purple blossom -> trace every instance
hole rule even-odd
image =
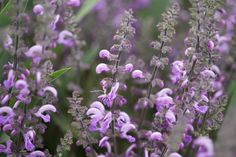
[[[35,147],[33,143],[35,138],[35,134],[36,134],[34,130],[30,130],[25,134],[24,135],[24,139],[25,147],[27,151],[33,151]]]
[[[42,5],[40,4],[38,4],[34,6],[33,10],[34,14],[38,16],[39,15],[43,15],[44,11],[44,9]]]
[[[32,152],[28,155],[25,157],[45,157],[45,154],[41,151],[34,151]]]
[[[32,58],[33,62],[33,63],[38,64],[39,64],[42,58],[42,54],[43,48],[41,45],[35,45],[31,47],[25,54],[27,57]]]
[[[42,118],[45,123],[50,122],[50,115],[49,114],[45,114],[45,112],[51,111],[52,112],[56,112],[56,108],[52,105],[50,104],[45,105],[41,106],[37,112],[33,114],[37,117]]]
[[[3,125],[10,123],[11,123],[15,114],[12,108],[7,106],[2,106],[4,107],[0,107],[0,126]]]
[[[96,69],[96,73],[99,74],[103,73],[104,72],[109,72],[110,70],[110,69],[107,64],[103,63],[101,63],[97,65]]]
[[[135,79],[141,79],[145,78],[145,77],[142,71],[140,70],[134,70],[132,73],[132,78]]]
[[[60,32],[59,35],[57,43],[58,41],[58,43],[70,48],[74,46],[75,42],[74,44],[73,34],[70,32],[66,30],[64,30]]]
[[[6,143],[6,145],[0,144],[0,153],[5,153],[6,155],[10,155],[11,153],[11,146],[13,142],[11,140],[7,140]]]
[[[75,7],[79,7],[81,2],[79,1],[81,0],[68,0],[67,3],[68,6]]]
[[[197,157],[213,157],[214,155],[214,149],[212,140],[205,136],[201,136],[203,137],[199,137],[194,141],[194,145],[197,146],[199,146],[198,152],[197,153]]]
[[[15,71],[11,70],[8,72],[8,76],[7,80],[6,80],[3,82],[4,86],[6,89],[11,89],[9,88],[13,87],[14,83],[14,79],[15,77],[14,72]]]

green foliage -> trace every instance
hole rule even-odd
[[[59,70],[52,72],[54,73],[49,74],[49,75],[53,80],[51,81],[53,81],[57,79],[67,72],[73,68],[69,67],[67,68],[63,68]]]
[[[81,8],[75,17],[75,20],[79,22],[89,13],[90,13],[90,12],[93,8],[100,0],[86,0],[83,4]]]

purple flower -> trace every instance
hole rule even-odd
[[[152,134],[151,132],[150,139],[152,141],[162,141],[163,139],[162,134],[159,132],[153,132]]]
[[[13,141],[10,140],[6,141],[6,146],[2,144],[0,144],[0,153],[5,153],[7,155],[11,154],[11,148],[12,142]]]
[[[80,5],[80,0],[68,0],[67,5],[73,7],[79,7]]]
[[[186,71],[184,67],[184,62],[182,61],[176,61],[172,63],[172,71],[171,69],[172,75],[171,73],[170,77],[173,83],[176,83],[180,80],[186,75]]]
[[[33,151],[35,147],[33,143],[35,137],[35,133],[36,134],[34,130],[30,130],[25,134],[24,135],[24,139],[25,147],[27,151]]]
[[[26,56],[33,59],[33,63],[37,64],[35,65],[39,64],[42,58],[42,54],[43,48],[41,45],[35,45],[31,47],[25,54]]]
[[[47,86],[43,88],[43,93],[48,92],[49,92],[55,97],[57,97],[57,91],[54,87],[48,86]]]
[[[60,44],[70,48],[74,46],[75,43],[74,42],[73,34],[70,32],[66,30],[64,30],[59,33],[58,41],[56,41]]]
[[[118,127],[119,129],[126,123],[130,123],[130,121],[131,123],[130,118],[128,114],[124,112],[120,112],[119,115],[119,116],[116,120],[117,129]]]
[[[195,103],[194,106],[195,110],[200,114],[205,114],[207,112],[208,108],[208,106],[204,105],[200,105],[197,103]]]
[[[119,84],[117,81],[112,87],[109,93],[107,94],[103,94],[98,97],[100,99],[101,99],[104,104],[105,105],[109,107],[112,107],[114,101],[117,96],[117,92],[119,88]]]
[[[173,111],[169,109],[166,113],[165,116],[165,118],[168,124],[171,126],[176,122],[176,117]]]
[[[112,56],[110,52],[108,50],[104,49],[99,52],[99,57],[103,59],[106,59],[111,60],[111,56]]]
[[[211,70],[205,69],[207,70],[203,70],[201,73],[201,75],[205,78],[216,78],[216,74]]]
[[[135,130],[136,128],[134,124],[129,123],[125,123],[121,128],[120,130],[121,134],[121,138],[125,138],[126,139],[131,143],[135,142],[135,138],[133,136],[126,134],[131,130]]]
[[[10,98],[9,94],[8,94],[4,96],[3,97],[1,101],[1,105],[2,103],[3,105],[7,103]]]
[[[168,156],[171,157],[183,157],[178,153],[172,153]]]
[[[110,69],[107,64],[103,63],[101,63],[97,65],[96,69],[96,73],[99,74],[103,73],[104,72],[109,72],[110,70]]]
[[[57,27],[57,25],[60,19],[60,15],[59,14],[55,16],[52,22],[51,22],[49,26],[52,31],[55,31]]]
[[[13,87],[14,83],[14,77],[15,79],[14,72],[15,71],[11,70],[8,72],[8,76],[7,80],[6,80],[3,82],[4,86],[6,89],[11,89],[9,88]]]
[[[135,144],[131,144],[133,145],[130,145],[127,149],[125,153],[125,157],[131,157],[133,153],[133,149],[137,147],[137,145]]]
[[[209,42],[208,40],[207,46],[209,51],[212,51],[214,49],[215,45],[213,41],[211,39]]]
[[[10,35],[8,34],[7,34],[3,44],[4,44],[4,48],[7,49],[8,49],[12,46],[13,42],[13,41]]]
[[[13,108],[6,106],[2,106],[4,107],[0,107],[0,126],[3,125],[10,123],[11,123],[15,114],[12,109]]]
[[[50,115],[49,114],[45,114],[46,111],[56,112],[56,108],[52,105],[50,104],[45,105],[41,106],[37,112],[35,114],[36,117],[38,117],[42,118],[45,123],[50,122]]]
[[[208,137],[204,136],[200,137],[199,137],[194,141],[194,145],[197,146],[199,146],[198,153],[197,151],[197,156],[195,157],[213,157],[214,155],[214,149],[212,140]]]
[[[133,68],[133,64],[129,63],[125,65],[125,71],[130,73],[131,71],[132,73]]]
[[[41,151],[35,151],[33,152],[32,152],[28,155],[25,157],[45,157],[45,154]]]
[[[111,146],[109,142],[108,143],[109,137],[108,136],[104,136],[99,142],[99,147],[106,147],[107,148],[107,152],[110,153],[111,151]]]
[[[42,5],[40,4],[38,4],[34,6],[33,10],[34,14],[38,16],[39,15],[43,15],[44,11],[44,9]]]
[[[134,70],[131,75],[133,79],[141,79],[145,78],[145,77],[142,71],[140,70]]]
[[[90,107],[86,113],[86,115],[87,115],[91,118],[90,123],[90,130],[93,131],[100,131],[101,133],[105,133],[109,127],[110,124],[112,120],[112,116],[111,112],[106,113],[105,110],[105,109],[102,103],[98,101],[94,101],[90,106]]]
[[[168,108],[174,104],[173,98],[169,96],[169,95],[173,93],[171,89],[167,88],[165,88],[163,89],[157,93],[156,102],[155,101],[156,108],[158,111],[162,111],[164,108]]]

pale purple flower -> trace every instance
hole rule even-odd
[[[25,134],[24,135],[24,141],[25,147],[27,151],[33,151],[35,147],[33,143],[35,138],[36,133],[35,132],[34,130],[30,130]]]
[[[130,73],[131,71],[132,73],[133,68],[133,64],[131,63],[129,63],[125,65],[125,71]]]
[[[9,34],[7,34],[3,44],[5,45],[3,45],[5,49],[9,49],[12,45],[13,44],[13,40]]]
[[[182,157],[182,155],[179,155],[181,154],[174,152],[176,153],[172,153],[168,156],[171,157]]]
[[[49,26],[51,30],[55,31],[57,27],[57,25],[60,19],[60,15],[59,14],[55,16],[53,20],[50,24]]]
[[[99,52],[99,57],[103,59],[111,60],[111,56],[112,56],[110,52],[108,50],[104,49]]]
[[[107,148],[107,152],[110,153],[111,151],[111,146],[109,142],[108,143],[109,137],[108,136],[104,136],[99,142],[99,147],[106,147]]]
[[[32,152],[28,155],[25,157],[45,157],[45,154],[41,151],[35,151],[33,152]]]
[[[2,101],[1,99],[1,104],[5,104],[9,101],[10,97],[8,93],[7,95],[3,96]]]
[[[39,15],[43,15],[44,11],[44,9],[42,5],[40,4],[38,4],[34,6],[33,10],[34,14],[38,16]]]
[[[207,70],[203,70],[201,73],[201,75],[205,78],[215,78],[216,76],[216,74],[211,70],[205,69]]]
[[[209,137],[205,136],[201,136],[203,137],[198,137],[194,142],[194,144],[195,146],[199,146],[198,153],[197,151],[197,156],[195,157],[213,157],[214,155],[214,146],[212,141]]]
[[[137,147],[137,145],[135,144],[131,144],[133,145],[130,145],[127,149],[125,153],[125,157],[131,157],[133,153],[133,149]]]
[[[119,84],[117,81],[112,87],[109,93],[107,94],[103,94],[98,97],[98,98],[102,100],[103,104],[109,107],[112,107],[114,101],[117,96],[117,93],[119,88]]]
[[[165,116],[165,118],[169,125],[172,126],[176,121],[176,117],[173,111],[169,109],[166,113]]]
[[[47,86],[43,88],[43,93],[48,92],[49,92],[55,97],[57,97],[57,91],[54,87],[48,86]]]
[[[41,45],[35,45],[31,47],[25,54],[27,57],[32,58],[33,62],[33,63],[38,64],[39,64],[42,58],[42,54],[43,48]]]
[[[0,144],[0,153],[5,153],[7,155],[11,154],[12,151],[11,150],[12,141],[11,140],[7,140],[6,143],[6,145]]]
[[[90,117],[91,118],[90,123],[90,130],[93,131],[100,131],[101,133],[105,133],[109,127],[110,124],[112,120],[112,113],[110,112],[106,113],[105,110],[105,109],[102,103],[98,101],[94,101],[90,106],[90,107],[86,113],[86,115]]]
[[[4,125],[8,123],[11,123],[15,114],[11,107],[5,106],[1,107],[0,108],[0,125]]]
[[[135,130],[136,129],[135,125],[130,123],[127,123],[123,125],[120,130],[121,134],[121,138],[125,138],[126,139],[131,143],[135,142],[135,138],[133,136],[126,134],[131,130]]]
[[[153,132],[152,134],[151,132],[150,139],[152,141],[162,141],[163,139],[162,134],[159,132]]]
[[[73,34],[70,32],[66,30],[64,30],[60,32],[59,35],[57,42],[60,44],[70,48],[73,47],[75,43],[74,42]]]
[[[9,88],[13,87],[14,83],[14,77],[15,79],[14,72],[15,71],[11,70],[8,72],[8,76],[7,80],[6,80],[3,82],[4,86],[6,89],[11,89]]]
[[[79,7],[80,5],[80,0],[68,0],[67,3],[68,6],[75,7]]]
[[[211,51],[214,49],[215,45],[213,41],[211,40],[209,40],[207,44],[208,50]]]
[[[205,114],[207,112],[208,108],[209,107],[205,105],[201,105],[197,103],[195,103],[194,106],[195,110],[200,114]]]
[[[56,108],[52,105],[50,104],[45,105],[41,106],[37,112],[36,111],[35,116],[43,119],[43,121],[47,123],[48,122],[50,122],[50,115],[49,114],[45,114],[45,112],[51,111],[52,112],[56,112]]]
[[[186,75],[186,71],[184,67],[184,62],[182,61],[176,61],[172,63],[172,67],[171,72],[172,72],[170,76],[171,79],[173,83],[176,83],[180,80]]]
[[[126,123],[130,123],[131,122],[130,118],[128,114],[124,112],[120,112],[119,115],[120,116],[116,119],[117,123],[116,123],[118,128],[120,128]]]
[[[103,63],[99,63],[101,64],[98,64],[96,68],[96,72],[97,74],[101,74],[101,73],[110,71],[110,69],[107,64]]]
[[[142,71],[140,70],[134,70],[131,75],[133,79],[141,79],[145,78],[145,77]]]

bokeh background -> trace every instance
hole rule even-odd
[[[96,93],[92,91],[100,90],[99,82],[102,77],[95,74],[95,66],[99,63],[98,55],[99,49],[108,49],[113,45],[112,37],[118,27],[122,14],[125,9],[132,8],[138,21],[137,20],[136,26],[137,30],[131,53],[135,55],[138,58],[142,58],[143,60],[142,64],[148,68],[149,61],[155,52],[149,45],[151,41],[156,39],[159,33],[156,28],[156,24],[160,21],[161,15],[165,10],[169,3],[169,0],[100,0],[100,2],[96,2],[96,0],[85,0],[82,6],[78,9],[78,13],[76,18],[78,21],[79,36],[81,41],[81,52],[77,54],[70,54],[70,58],[62,51],[60,47],[54,50],[57,56],[52,62],[55,70],[67,67],[71,67],[71,69],[53,82],[59,93],[59,99],[56,105],[58,109],[58,113],[53,115],[52,121],[48,126],[44,139],[45,146],[52,154],[56,154],[56,148],[65,133],[70,127],[71,117],[67,112],[69,104],[66,98],[71,96],[73,90],[81,90],[81,95],[84,99],[82,103],[85,105],[89,105],[92,101],[96,99]],[[228,109],[225,121],[220,131],[216,140],[216,146],[217,156],[222,157],[230,157],[236,154],[236,97],[236,81],[232,78],[227,87],[226,90],[229,96]],[[188,24],[189,15],[187,11],[190,6],[189,0],[180,0],[182,10],[180,14],[179,24],[176,29],[177,34],[173,44],[175,46],[171,59],[179,59],[184,52],[184,39],[190,26]],[[0,25],[1,32],[12,22],[10,16],[5,16],[1,13],[4,12],[8,0],[0,0],[1,4]],[[82,148],[72,144],[72,150],[66,155],[73,157],[81,157],[85,156]],[[4,64],[12,60],[12,56],[0,48],[0,67]],[[135,103],[137,99],[128,91],[125,96],[129,98],[128,106]],[[23,0],[26,4],[26,10],[30,12],[32,10],[34,2],[33,0]],[[107,1],[107,5],[104,7],[103,1]],[[135,1],[140,1],[141,5],[137,5]],[[8,12],[15,12],[12,7]],[[131,110],[129,110],[130,114],[136,114]],[[132,82],[127,81],[132,87]],[[164,70],[163,74],[165,77],[166,73]],[[3,69],[0,68],[0,74]],[[0,80],[2,80],[1,75],[0,76]]]

